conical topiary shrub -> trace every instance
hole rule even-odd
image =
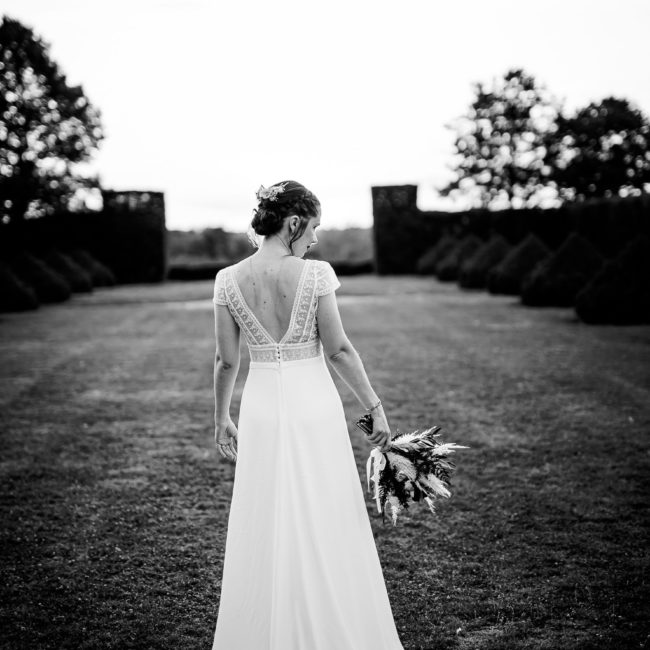
[[[567,238],[556,252],[535,267],[523,280],[521,297],[523,304],[531,306],[573,306],[578,292],[592,279],[602,266],[605,260],[598,250],[587,240],[573,231]]]
[[[33,287],[40,303],[52,303],[65,301],[71,297],[71,289],[66,279],[39,258],[25,251],[18,251],[11,257],[11,265],[21,277]]]
[[[449,234],[445,234],[439,239],[437,243],[423,254],[418,260],[416,264],[417,273],[425,275],[434,275],[437,263],[450,252],[453,247],[458,243],[458,240]]]
[[[494,294],[519,295],[521,291],[521,283],[525,276],[540,262],[550,256],[551,252],[538,237],[531,233],[517,245],[512,248],[499,264],[490,270],[487,276],[487,286],[489,291]]]
[[[24,282],[14,272],[7,264],[0,262],[0,312],[7,312],[22,311],[36,309],[39,305],[39,301],[33,288]]]
[[[500,263],[510,250],[510,246],[503,236],[499,234],[494,234],[490,239],[481,246],[470,258],[463,262],[460,272],[459,281],[460,286],[464,288],[484,288],[487,283],[487,277],[490,270],[495,266]]]
[[[476,236],[471,234],[465,237],[456,244],[440,261],[436,266],[436,274],[439,280],[444,281],[456,281],[462,264],[467,259],[477,251],[484,242]]]
[[[71,288],[72,292],[91,292],[93,288],[91,277],[87,272],[67,255],[56,249],[51,249],[44,257],[45,262],[66,278]]]
[[[650,323],[650,241],[647,236],[641,235],[632,241],[627,246],[615,259],[607,261],[601,269],[583,289],[577,294],[575,307],[577,315],[585,322],[593,324],[599,323],[622,324],[641,324]]]
[[[94,257],[86,249],[74,249],[69,251],[69,256],[90,275],[93,286],[114,286],[116,283],[116,279],[112,270]]]

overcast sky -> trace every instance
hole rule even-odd
[[[31,26],[51,47],[51,53],[74,84],[81,83],[90,100],[101,110],[106,136],[94,164],[104,187],[165,191],[168,228],[187,229],[218,226],[243,232],[249,224],[258,187],[289,179],[298,180],[314,191],[322,203],[322,227],[371,226],[371,185],[418,184],[420,207],[428,209],[449,207],[434,191],[450,177],[453,134],[444,126],[468,109],[473,81],[489,81],[516,66],[531,72],[571,110],[609,95],[627,98],[650,114],[650,71],[648,51],[649,0],[491,0],[438,0],[331,0],[319,2],[281,0],[0,0],[0,11]]]

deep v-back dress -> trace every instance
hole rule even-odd
[[[306,259],[299,280],[288,329],[279,342],[272,338],[245,301],[231,266],[218,271],[214,288],[214,302],[227,306],[243,333],[250,353],[250,364],[241,399],[238,424],[238,451],[227,531],[219,608],[212,650],[402,650],[392,614],[349,435],[342,403],[325,361],[318,332],[317,307],[319,298],[341,286],[330,263]]]

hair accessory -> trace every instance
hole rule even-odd
[[[283,193],[285,190],[286,183],[285,183],[268,188],[264,188],[262,184],[256,194],[258,200],[267,199],[270,201],[274,201],[277,200],[277,195]]]

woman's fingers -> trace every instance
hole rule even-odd
[[[227,438],[221,445],[218,441],[217,445],[220,454],[225,458],[234,462],[236,462],[237,456],[237,446],[238,432],[236,427],[232,421],[231,421],[228,426],[225,433],[226,433]]]
[[[391,434],[390,431],[378,432],[373,432],[372,436],[369,436],[369,439],[372,444],[377,447],[383,452],[388,450],[390,447]]]
[[[236,438],[232,437],[227,443],[221,444],[218,443],[217,445],[219,452],[223,457],[236,462],[237,455]]]

